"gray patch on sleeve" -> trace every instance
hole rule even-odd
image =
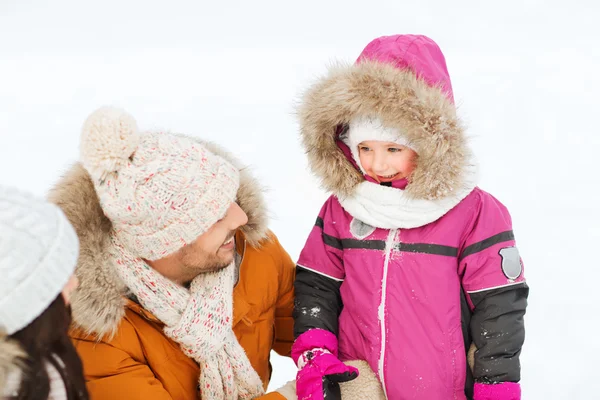
[[[509,279],[514,280],[520,277],[523,269],[519,252],[516,247],[507,247],[501,249],[499,253],[502,259],[502,270],[505,276]]]
[[[374,232],[376,228],[365,223],[361,221],[354,217],[350,225],[350,231],[353,236],[358,239],[362,240],[370,235]]]

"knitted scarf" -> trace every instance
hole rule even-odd
[[[133,257],[113,234],[111,251],[117,260],[117,271],[124,282],[135,295],[142,306],[153,314],[165,324],[164,331],[167,336],[179,344],[184,354],[198,362],[200,367],[199,388],[200,392],[198,397],[204,400],[225,400],[251,399],[264,394],[261,380],[251,365],[243,349],[237,340],[232,329],[232,312],[234,276],[235,267],[234,263],[219,271],[203,273],[197,276],[192,282],[189,290],[169,280],[151,268],[140,258]]]

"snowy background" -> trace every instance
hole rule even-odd
[[[382,1],[178,1],[68,1],[0,0],[0,183],[16,185],[42,195],[78,155],[79,130],[87,115],[102,104],[120,105],[134,115],[141,128],[160,128],[194,135],[221,143],[250,165],[267,188],[272,217],[271,226],[293,258],[297,257],[326,194],[319,190],[315,179],[310,176],[299,142],[293,107],[301,92],[335,60],[352,62],[371,38],[398,33],[424,33],[438,42],[446,56],[461,117],[468,125],[481,166],[481,186],[509,206],[531,289],[526,345],[522,355],[524,400],[589,399],[600,397],[600,300],[598,295],[600,226],[597,154],[600,148],[600,131],[598,127],[600,80],[599,28],[594,27],[600,15],[600,6],[594,1]],[[272,389],[294,377],[295,370],[290,359],[275,357]]]

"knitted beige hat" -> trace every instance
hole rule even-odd
[[[192,242],[225,215],[226,211],[234,201],[239,184],[239,174],[237,169],[224,159],[210,152],[200,144],[185,137],[159,132],[139,132],[132,116],[119,109],[106,107],[93,112],[84,123],[81,139],[81,162],[92,177],[103,211],[113,224],[114,233],[133,255],[150,260],[155,260],[173,253]]]

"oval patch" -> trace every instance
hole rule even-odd
[[[523,268],[520,255],[518,249],[515,247],[507,247],[501,249],[499,253],[502,259],[502,270],[504,274],[507,278],[511,280],[515,280],[521,276]]]

